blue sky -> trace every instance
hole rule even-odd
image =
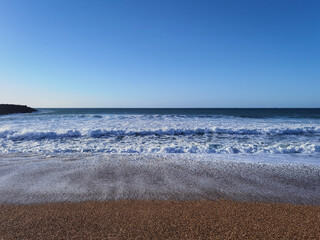
[[[48,0],[0,0],[0,103],[12,103],[27,104],[34,107],[320,107],[320,0],[264,0],[178,1],[170,0],[152,1],[116,0],[112,1]]]

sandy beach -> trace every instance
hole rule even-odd
[[[214,160],[204,161],[202,156],[196,157],[161,156],[151,155],[130,155],[120,155],[36,156],[9,155],[1,157],[0,166],[0,239],[215,239],[320,239],[319,175],[320,169],[316,166],[254,163],[244,162],[238,156],[237,161]]]
[[[24,205],[0,205],[0,239],[320,239],[320,207],[312,206],[285,204],[225,201],[220,201],[115,201],[72,203],[59,203]]]

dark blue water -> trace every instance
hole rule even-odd
[[[280,117],[295,118],[320,118],[320,108],[39,108],[40,111],[44,111],[48,114],[122,114],[157,115],[185,115],[208,116],[215,116],[217,117],[222,116],[227,116],[247,118],[276,118]]]

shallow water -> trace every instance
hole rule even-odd
[[[275,159],[266,161],[275,163],[258,163],[255,158],[247,158],[237,155],[228,159],[215,155],[206,156],[189,154],[77,154],[48,156],[42,155],[19,155],[8,154],[0,157],[0,202],[21,204],[68,201],[76,202],[80,201],[99,200],[139,199],[182,200],[209,199],[227,199],[243,201],[258,201],[285,202],[301,204],[320,204],[320,166],[302,164],[298,161],[294,164],[280,163]]]

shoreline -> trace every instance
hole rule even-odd
[[[4,239],[26,238],[31,239],[114,239],[240,239],[248,238],[269,239],[277,238],[286,239],[320,239],[320,206],[297,205],[282,203],[239,202],[226,200],[212,201],[205,200],[195,201],[154,201],[122,200],[117,201],[70,203],[54,203],[23,205],[0,205],[0,236]]]
[[[311,166],[283,164],[269,164],[248,162],[226,161],[215,159],[206,160],[199,156],[175,156],[137,155],[132,154],[124,155],[93,155],[46,157],[37,156],[29,157],[13,157],[8,156],[0,159],[0,203],[28,204],[33,203],[60,202],[105,201],[120,200],[199,200],[203,199],[212,200],[227,199],[237,201],[283,202],[298,204],[320,205],[320,166]]]
[[[0,158],[0,239],[215,239],[320,239],[320,166],[287,164],[270,164],[217,159],[206,159],[201,156],[191,156],[165,155],[167,156],[129,154],[125,155],[81,155],[42,156],[6,155]]]

